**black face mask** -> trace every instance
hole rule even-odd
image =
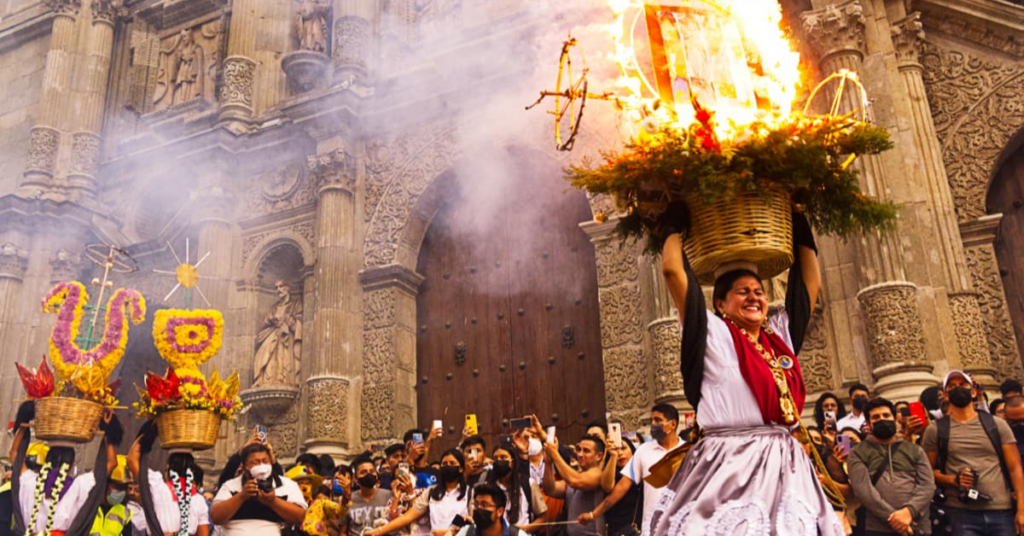
[[[886,419],[882,419],[871,424],[871,434],[877,438],[884,441],[892,438],[896,433],[897,429],[895,421]]]
[[[440,470],[441,478],[445,483],[449,483],[454,482],[458,480],[461,474],[461,468],[457,466],[442,466]]]
[[[474,526],[481,530],[485,530],[491,527],[495,522],[492,518],[493,512],[489,510],[475,509],[473,515]]]
[[[493,464],[492,469],[494,473],[497,478],[503,478],[511,473],[512,468],[510,462],[502,460],[500,461],[495,461]]]
[[[960,387],[946,393],[951,404],[959,408],[965,408],[971,404],[972,400],[971,388],[967,387]]]
[[[660,424],[651,424],[651,435],[654,440],[660,441],[666,438],[667,434],[664,429],[664,425]]]
[[[372,473],[368,473],[358,479],[360,489],[368,489],[373,488],[377,484],[378,480],[376,475]]]
[[[852,399],[852,403],[853,407],[859,412],[863,412],[867,406],[868,402],[868,398],[866,397],[859,396]]]

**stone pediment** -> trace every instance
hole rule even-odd
[[[159,0],[154,2],[148,2],[136,12],[139,16],[160,30],[175,27],[206,16],[229,6],[229,0]]]

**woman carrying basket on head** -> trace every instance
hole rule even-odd
[[[658,536],[721,534],[818,534],[842,536],[843,531],[809,458],[789,430],[798,424],[806,393],[797,358],[821,284],[814,239],[805,216],[793,213],[794,263],[790,269],[785,308],[768,318],[768,303],[754,264],[730,263],[715,272],[714,311],[707,311],[699,282],[684,254],[679,230],[688,222],[686,206],[677,202],[662,216],[663,233],[669,235],[662,251],[663,275],[679,313],[682,330],[681,366],[686,396],[697,411],[697,422],[704,435],[690,450],[643,527],[643,533]]]

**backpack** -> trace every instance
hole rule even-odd
[[[980,423],[993,446],[999,460],[1001,471],[1008,490],[1012,493],[1014,490],[1010,473],[1003,454],[1001,440],[995,418],[989,412],[977,412]],[[938,436],[938,461],[937,468],[941,471],[945,471],[948,455],[951,422],[949,415],[936,420]]]

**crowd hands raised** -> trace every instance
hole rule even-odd
[[[982,536],[1024,534],[1024,473],[1021,466],[1021,448],[1024,444],[1024,399],[1020,382],[1008,379],[1000,386],[1001,398],[989,402],[984,391],[966,372],[951,371],[940,386],[924,389],[918,400],[893,402],[879,397],[872,398],[868,388],[860,383],[849,388],[849,413],[843,400],[831,392],[820,395],[814,407],[814,426],[807,427],[807,437],[797,429],[794,434],[810,456],[815,449],[828,471],[818,479],[834,481],[846,500],[846,508],[840,513],[849,533],[868,535],[888,534],[913,535],[921,534]]]

